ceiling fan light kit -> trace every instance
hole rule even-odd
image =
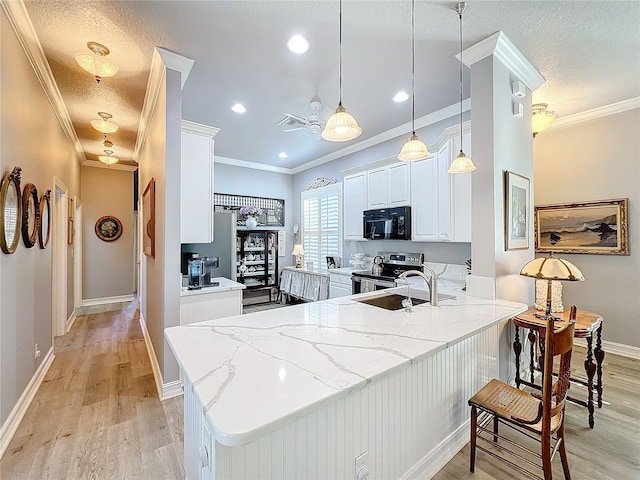
[[[455,5],[454,9],[459,17],[459,38],[460,56],[459,79],[460,101],[460,151],[456,159],[451,164],[448,170],[449,174],[469,173],[477,169],[471,158],[467,157],[464,152],[462,147],[463,129],[463,42],[462,15],[466,8],[466,2],[460,2]]]
[[[346,111],[342,104],[342,97],[341,93],[342,87],[342,0],[340,0],[339,9],[339,104],[334,114],[329,118],[321,135],[324,140],[335,142],[343,142],[355,139],[362,134],[362,130],[357,123],[354,117]]]
[[[79,66],[89,73],[94,75],[96,82],[99,83],[102,78],[114,76],[118,71],[118,66],[112,61],[107,59],[106,56],[109,55],[110,51],[106,46],[96,42],[88,42],[87,46],[92,53],[88,53],[80,52],[75,54],[74,57]]]
[[[412,23],[412,134],[408,142],[403,146],[399,155],[398,154],[398,159],[402,161],[414,161],[423,159],[430,156],[427,146],[419,139],[415,132],[415,0],[412,0],[412,11],[411,15]]]

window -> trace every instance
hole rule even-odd
[[[303,220],[302,241],[305,252],[304,256],[305,262],[313,262],[315,268],[326,268],[326,256],[342,256],[342,234],[341,223],[342,201],[342,185],[339,183],[312,190],[302,192],[302,212]]]

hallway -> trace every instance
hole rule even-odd
[[[159,402],[151,367],[138,319],[136,303],[111,305],[112,310],[79,316],[68,334],[56,338],[55,359],[0,463],[0,476],[3,480],[50,479],[176,479],[185,478],[182,463],[182,396]]]

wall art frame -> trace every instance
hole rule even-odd
[[[628,220],[628,198],[621,198],[599,201],[592,201],[564,204],[539,205],[535,207],[535,230],[536,252],[547,252],[610,255],[629,255]]]
[[[155,179],[151,178],[144,191],[142,197],[142,205],[143,209],[142,214],[143,244],[143,253],[150,257],[155,258]]]
[[[510,171],[505,171],[504,179],[505,185],[505,250],[522,250],[529,249],[531,204],[530,181],[528,178]]]
[[[96,222],[95,227],[95,233],[100,239],[106,242],[111,242],[117,240],[122,235],[123,229],[121,221],[115,216],[108,215],[99,218]]]

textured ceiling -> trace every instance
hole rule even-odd
[[[278,123],[285,112],[305,116],[312,114],[309,102],[317,94],[325,107],[335,109],[338,99],[338,1],[60,1],[24,2],[88,159],[94,159],[103,152],[102,136],[87,124],[101,111],[110,112],[121,129],[111,136],[115,156],[131,161],[154,46],[159,46],[196,61],[183,90],[183,118],[222,129],[216,138],[216,155],[288,168],[292,168],[343,148],[344,144],[327,143],[307,130],[285,133]],[[640,96],[640,1],[471,1],[464,16],[465,48],[501,29],[548,81],[533,94],[534,102],[544,102],[564,116]],[[411,92],[411,1],[359,1],[343,0],[343,103],[358,120],[364,133],[356,142],[411,121],[411,101],[395,104],[390,99],[400,89]],[[416,114],[417,118],[458,102],[458,19],[453,9],[455,2],[416,2]],[[73,53],[86,50],[88,40],[107,44],[121,71],[97,84],[74,62]],[[304,33],[312,46],[305,55],[294,55],[286,49],[286,40],[295,33]],[[249,111],[243,115],[232,113],[229,106],[240,101]],[[290,158],[278,159],[279,151],[286,151]]]

